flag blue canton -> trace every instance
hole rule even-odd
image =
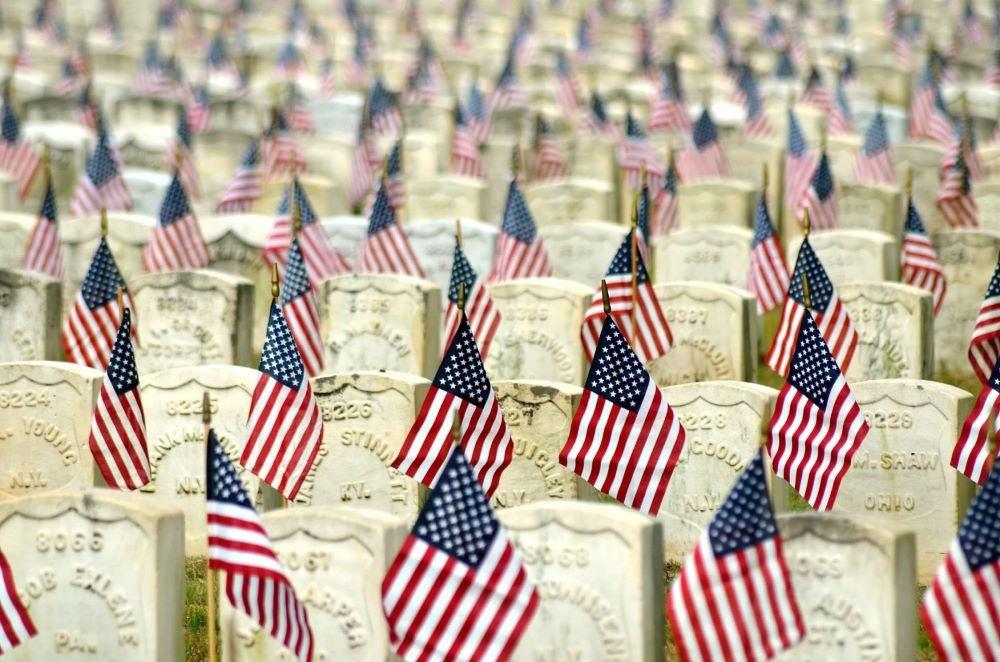
[[[834,183],[827,153],[824,151],[821,156],[819,163],[814,173],[812,181],[812,186],[820,201],[825,201],[834,193]]]
[[[456,447],[452,451],[439,479],[420,515],[413,529],[414,536],[467,566],[477,568],[484,558],[501,528],[472,469],[461,450]]]
[[[957,151],[953,170],[961,175],[960,191],[962,195],[968,196],[971,192],[971,183],[969,170],[965,158],[963,149],[959,148]]]
[[[402,175],[401,140],[397,140],[393,145],[387,160],[386,169],[386,177],[401,177]]]
[[[1000,296],[1000,261],[998,261],[988,286],[985,298],[990,298]]]
[[[570,71],[567,57],[564,51],[557,52],[555,68],[556,74],[561,78],[568,78],[570,75]]]
[[[310,285],[307,273],[307,268],[297,238],[293,238],[290,246],[281,295],[281,302],[283,306],[302,296],[310,290]]]
[[[304,368],[292,337],[280,309],[276,303],[272,301],[264,344],[262,349],[259,370],[291,389],[299,389],[304,377]]]
[[[777,14],[771,13],[768,17],[763,33],[766,38],[773,39],[778,37],[782,34],[783,30],[781,19]]]
[[[461,102],[460,101],[456,101],[454,113],[454,121],[456,129],[461,128],[466,128],[467,126],[466,113]]]
[[[55,224],[58,222],[56,203],[53,184],[50,179],[47,185],[43,202],[40,212],[41,217]]]
[[[779,53],[779,57],[775,73],[775,77],[781,79],[790,79],[795,77],[796,73],[795,67],[788,49],[784,49]]]
[[[126,308],[123,312],[121,324],[110,355],[107,371],[107,375],[116,393],[120,395],[137,388],[139,384],[137,370],[130,336],[131,322],[131,315],[130,310]]]
[[[536,139],[544,137],[550,137],[551,133],[550,127],[547,121],[539,115],[537,121],[536,128],[537,126],[537,132]]]
[[[822,87],[823,85],[822,77],[818,69],[814,65],[810,71],[805,87],[807,91],[815,87]]]
[[[707,108],[702,111],[700,116],[695,124],[693,134],[693,141],[698,150],[702,150],[709,146],[717,140],[716,128]]]
[[[241,165],[242,167],[247,168],[258,166],[260,162],[259,145],[257,139],[253,138],[250,142],[242,160]]]
[[[376,79],[369,96],[369,112],[372,117],[377,117],[394,109],[396,104],[394,96],[385,86],[380,79]]]
[[[532,216],[521,191],[515,180],[510,183],[502,224],[502,232],[523,243],[530,244],[536,239],[537,230]]]
[[[624,237],[609,266],[606,277],[619,276],[627,274],[631,274],[631,255],[632,233],[630,230]],[[641,253],[637,250],[636,255],[636,282],[640,285],[649,282],[649,277],[644,264]]]
[[[857,74],[857,66],[852,55],[845,55],[839,75],[841,81],[849,81],[854,79]]]
[[[243,507],[253,510],[253,505],[232,462],[219,442],[214,431],[210,429],[207,441],[207,470],[206,483],[207,500]]]
[[[661,79],[662,85],[661,98],[676,101],[683,101],[683,90],[680,81],[679,73],[676,63],[671,61],[664,64]]]
[[[795,350],[792,357],[787,382],[820,408],[825,410],[833,385],[840,374],[839,368],[826,343],[814,322],[811,314],[807,312],[802,318]]]
[[[606,316],[585,384],[586,388],[599,396],[633,412],[638,410],[642,402],[650,380],[649,375],[629,344],[621,333],[611,316]]]
[[[161,226],[166,226],[183,218],[191,213],[188,198],[176,172],[173,176],[165,194],[160,210],[159,221]]]
[[[93,185],[99,188],[114,178],[118,173],[117,165],[112,154],[106,132],[101,132],[87,165],[87,175]]]
[[[1000,510],[1000,466],[994,466],[989,475],[985,484],[974,500],[959,531],[958,542],[972,571],[976,571],[983,567],[1000,561],[1000,519],[997,515]]]
[[[158,49],[158,44],[154,41],[148,41],[146,47],[143,59],[143,67],[146,69],[151,69],[162,68],[162,63]]]
[[[277,214],[279,216],[291,216],[290,195],[290,191],[294,189],[296,202],[299,212],[300,221],[303,228],[315,223],[317,219],[315,212],[305,191],[298,179],[294,178],[289,188],[286,189],[279,203]]]
[[[18,142],[20,135],[20,127],[18,118],[9,100],[5,96],[3,108],[3,112],[2,125],[0,125],[0,138],[7,143],[12,144]]]
[[[606,111],[602,97],[597,92],[593,92],[591,96],[591,111],[594,117],[597,122],[603,124],[610,121]]]
[[[118,288],[127,289],[125,282],[120,273],[105,239],[101,238],[86,274],[81,284],[81,295],[89,309],[93,310],[115,300]]]
[[[482,361],[480,353],[463,311],[458,328],[443,358],[433,381],[433,385],[481,408],[485,405],[491,388]]]
[[[888,149],[888,143],[885,119],[882,112],[878,111],[873,117],[871,122],[866,132],[863,148],[864,154],[869,157]]]
[[[218,35],[212,39],[207,56],[207,63],[211,68],[220,69],[228,63],[228,52],[224,41],[222,37]]]
[[[678,190],[678,177],[675,164],[672,159],[668,165],[666,176],[664,182],[664,189],[672,195],[676,195]]]
[[[755,215],[754,228],[754,236],[752,242],[752,248],[756,248],[760,244],[774,237],[774,230],[769,212],[766,203],[765,197],[762,194],[759,199]]]
[[[468,300],[473,287],[475,285],[478,275],[471,265],[460,246],[456,244],[454,252],[453,262],[448,292],[448,299],[457,305],[458,301],[458,291],[459,285],[464,283],[466,300]]]
[[[498,78],[496,85],[497,89],[507,86],[516,84],[517,80],[514,68],[513,51],[514,43],[512,42],[512,47],[508,52],[507,58],[504,66]]]
[[[383,182],[378,186],[370,217],[368,232],[369,237],[373,236],[379,232],[387,229],[396,224],[396,217]]]
[[[486,116],[485,102],[481,92],[474,82],[470,87],[467,96],[467,102],[466,109],[472,116],[478,120],[483,120]]]
[[[737,480],[722,506],[712,519],[708,527],[708,534],[713,554],[717,557],[749,549],[778,535],[778,531],[768,491],[762,452],[758,452]]]
[[[964,117],[960,116],[955,120],[954,133],[956,142],[960,142],[964,136],[967,140],[967,148],[971,151],[976,149],[976,140],[974,128],[974,124],[970,123],[967,134],[966,131]]]
[[[806,155],[808,147],[797,119],[793,111],[789,108],[788,113],[788,148],[789,154],[795,158],[801,158]]]
[[[277,110],[274,115],[273,121],[272,122],[265,132],[266,137],[273,137],[279,133],[286,133],[290,130],[287,120],[283,111]]]
[[[178,120],[176,134],[179,141],[186,149],[190,149],[192,145],[192,137],[187,117],[187,113],[182,109],[178,116]]]
[[[921,218],[911,197],[908,202],[907,214],[905,232],[926,236],[926,231]]]
[[[626,115],[626,136],[631,139],[644,139],[647,137],[638,122],[630,112]]]
[[[640,233],[640,238],[648,242],[649,238],[649,221],[651,208],[650,199],[650,193],[648,185],[644,185],[641,190],[638,196],[637,211],[637,219],[636,226]]]
[[[295,65],[299,59],[299,53],[297,48],[293,42],[289,41],[284,44],[277,57],[277,65],[284,67],[290,67]]]
[[[853,122],[853,111],[851,110],[849,100],[846,94],[842,81],[838,81],[835,88],[835,102],[842,115],[849,121]]]
[[[834,288],[821,263],[807,239],[803,239],[789,286],[788,295],[804,307],[804,298],[802,286],[802,278],[804,274],[808,281],[811,303],[811,310],[821,314],[825,313],[834,294]]]

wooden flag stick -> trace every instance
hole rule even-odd
[[[766,161],[762,165],[762,195],[766,201],[768,189],[769,183],[769,167]]]
[[[216,662],[217,658],[216,630],[217,612],[216,602],[215,571],[209,567],[206,568],[207,613],[208,649],[208,662]],[[206,482],[208,478],[208,473],[213,470],[209,465],[210,450],[209,439],[211,424],[211,403],[209,394],[206,390],[203,395],[203,432],[206,450]]]
[[[612,312],[611,307],[609,295],[605,279],[601,279],[601,286],[603,309],[606,315],[610,316]]]
[[[107,212],[106,208],[102,207],[100,212],[101,234],[102,238],[106,238],[108,234],[108,219]]]
[[[803,292],[803,302],[806,309],[811,309],[812,304],[808,280],[807,276],[804,272],[801,277],[801,280]]]
[[[272,297],[275,302],[278,302],[280,294],[278,270],[277,263],[273,263],[271,271],[271,289]]]
[[[907,169],[905,181],[905,190],[906,200],[909,201],[912,197],[913,176],[913,172],[912,167],[908,167]]]
[[[638,296],[637,289],[638,285],[637,262],[637,243],[638,195],[633,198],[631,221],[630,261],[631,273],[631,298],[630,321],[631,325],[630,334],[634,343],[637,334],[637,302]]]
[[[50,161],[50,149],[48,143],[43,142],[42,161],[43,173],[46,192],[42,194],[43,196],[47,194],[47,190],[51,185],[51,178],[52,180]]]
[[[810,233],[811,227],[811,222],[808,207],[803,209],[803,219],[802,223],[803,229],[803,235],[805,239],[808,239]]]
[[[290,206],[292,226],[293,237],[297,237],[301,230],[302,226],[301,215],[301,211],[298,199],[296,182],[294,178],[294,170],[290,190]],[[294,168],[294,160],[293,167]]]
[[[119,314],[119,325],[124,318],[124,312],[125,308],[124,303],[123,289],[120,287],[117,288],[116,297]]]
[[[455,234],[456,242],[459,248],[463,248],[463,242],[462,233],[461,222],[460,218],[455,218]]]
[[[460,311],[464,312],[465,308],[465,282],[458,283],[457,294],[457,306]]]

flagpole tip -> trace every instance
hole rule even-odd
[[[119,312],[119,319],[123,321],[125,308],[124,301],[124,292],[122,287],[118,287],[116,293],[116,300]]]
[[[913,175],[913,171],[912,167],[908,167],[906,172],[905,183],[905,193],[907,200],[912,199]]]
[[[100,215],[101,233],[102,238],[106,238],[108,234],[108,217],[106,208],[102,207],[100,211]]]
[[[280,295],[278,269],[277,263],[272,263],[271,268],[271,288],[272,298],[277,301]]]
[[[766,194],[769,184],[769,164],[765,161],[762,165],[762,191]]]
[[[455,236],[457,245],[461,248],[463,240],[462,236],[461,219],[456,217],[455,222]]]
[[[808,206],[803,209],[803,220],[802,218],[803,234],[805,239],[808,239],[810,233],[811,227],[811,223],[809,211]]]
[[[601,279],[601,288],[603,308],[606,315],[610,316],[612,311],[611,312],[611,308],[610,299],[605,279]]]
[[[203,423],[206,427],[211,425],[211,399],[208,391],[204,391],[203,393],[202,410],[202,417]]]

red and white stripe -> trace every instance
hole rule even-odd
[[[788,382],[779,393],[770,427],[770,436],[767,448],[776,475],[782,478],[795,488],[815,510],[829,510],[833,508],[842,479],[851,466],[851,459],[868,433],[868,425],[842,374],[835,379],[825,408],[820,408]]]
[[[0,586],[0,654],[10,651],[19,645],[37,634],[37,630],[28,612],[18,596],[18,591],[14,581],[12,569],[5,555],[0,551],[0,578],[2,582]]]
[[[143,265],[145,270],[150,273],[170,271],[193,270],[207,268],[209,260],[209,252],[194,214],[189,213],[166,224],[157,223],[153,228],[143,254]]]
[[[320,328],[320,322],[314,293],[310,290],[282,305],[282,312],[285,317],[289,330],[295,342],[308,376],[312,378],[321,375],[323,371],[324,359]]]
[[[907,232],[904,236],[901,249],[902,255],[902,279],[905,284],[921,288],[932,293],[933,297],[934,315],[938,315],[947,289],[946,279],[935,250],[929,239],[924,235],[916,233]]]
[[[82,173],[70,205],[71,212],[74,216],[79,217],[96,214],[100,212],[102,208],[109,212],[116,211],[132,211],[132,199],[122,175],[118,174],[99,188],[94,186],[86,175]]]
[[[649,132],[672,132],[688,134],[692,131],[693,125],[689,114],[683,102],[673,98],[665,98],[659,93],[655,93],[651,101],[650,116],[648,126]]]
[[[478,144],[468,128],[456,128],[453,139],[451,157],[451,170],[455,174],[482,179],[486,178],[485,166],[478,150]]]
[[[691,182],[709,178],[727,177],[730,173],[728,162],[722,150],[721,143],[714,141],[703,150],[699,150],[692,141],[686,146],[677,159],[678,174],[683,182]]]
[[[352,272],[345,258],[331,245],[319,222],[315,222],[304,226],[297,236],[311,284],[315,289],[321,281],[333,276]],[[263,256],[266,264],[278,264],[280,273],[284,273],[292,238],[292,223],[289,215],[281,215],[276,218],[271,231],[265,241]]]
[[[379,231],[365,239],[361,246],[357,261],[357,270],[361,273],[394,273],[426,278],[425,273],[405,233],[399,225],[394,223],[390,226]]]
[[[764,314],[782,305],[785,301],[789,283],[789,275],[778,235],[774,235],[763,241],[753,248],[750,255],[746,289],[756,296],[758,314]]]
[[[262,197],[262,171],[256,167],[241,167],[234,176],[220,197],[215,210],[217,214],[233,214],[248,213],[255,202]]]
[[[774,135],[774,131],[766,114],[762,112],[753,117],[748,117],[744,125],[743,132],[746,137],[751,138],[767,138]]]
[[[703,531],[694,552],[686,559],[681,572],[668,594],[667,608],[680,658],[685,662],[713,662],[719,660],[750,660],[764,662],[801,640],[805,633],[805,626],[798,608],[779,536],[774,536],[756,545],[718,557],[713,553],[708,531]]]
[[[973,370],[982,383],[987,383],[996,362],[1000,355],[1000,296],[987,296],[983,301],[979,310],[968,350],[968,357]]]
[[[351,207],[358,207],[372,191],[374,185],[378,178],[380,159],[377,149],[372,138],[366,135],[358,143],[355,148],[351,184],[349,194]]]
[[[108,486],[117,489],[134,490],[147,484],[151,480],[143,409],[137,389],[132,389],[119,399],[106,375],[98,400],[90,435],[90,451]]]
[[[1000,431],[1000,418],[996,415],[1000,393],[996,390],[1000,384],[987,383],[982,389],[970,413],[964,422],[954,448],[950,463],[959,473],[979,484],[985,483],[995,460],[991,455],[997,456],[1000,450],[991,453],[989,439],[990,433]]]
[[[649,380],[638,412],[629,411],[585,388],[569,437],[560,454],[560,462],[599,490],[612,496],[625,505],[651,515],[658,513],[669,480],[684,445],[685,431],[653,380]]]
[[[311,135],[316,132],[316,126],[311,114],[307,107],[304,104],[298,103],[292,106],[289,111],[287,117],[288,124],[292,131],[302,134]]]
[[[510,463],[513,456],[513,443],[492,386],[482,408],[445,390],[432,386],[422,405],[419,414],[391,466],[429,487],[434,487],[453,448],[452,428],[456,412],[460,419],[460,445],[487,497],[491,497],[498,485],[501,474]]]
[[[265,136],[261,142],[265,176],[268,181],[272,180],[291,170],[294,164],[295,171],[300,174],[308,171],[308,163],[294,136],[281,131],[275,136]]]
[[[883,149],[870,156],[866,155],[863,149],[858,155],[855,161],[853,172],[854,181],[862,183],[894,186],[896,181],[891,154],[888,149]]]
[[[977,205],[971,189],[967,195],[963,192],[963,177],[965,176],[961,170],[951,169],[942,183],[936,202],[938,208],[951,229],[974,229],[979,227]]]
[[[847,371],[858,343],[859,338],[851,322],[846,309],[834,293],[826,311],[822,314],[814,314],[814,321],[843,373]],[[795,350],[799,330],[805,310],[804,306],[792,297],[787,297],[782,312],[782,316],[770,350],[766,358],[767,365],[782,376],[787,376],[792,356]]]
[[[806,190],[797,210],[797,219],[801,227],[804,223],[805,212],[808,210],[812,230],[820,230],[836,229],[838,221],[838,209],[836,193],[832,191],[825,201],[820,199],[813,186],[811,184]]]
[[[657,237],[674,231],[678,225],[678,212],[679,206],[677,196],[671,191],[664,187],[657,191],[653,204],[653,212],[650,222],[650,233],[652,237]]]
[[[633,291],[631,274],[609,275],[605,278],[611,309],[621,331],[643,364],[647,364],[669,352],[673,342],[672,334],[651,282],[639,283],[635,299],[635,329],[632,325]],[[595,352],[606,315],[603,306],[602,292],[598,291],[593,297],[584,315],[581,332],[581,339],[588,361],[593,361]]]
[[[622,143],[620,151],[620,165],[624,172],[626,185],[629,191],[635,192],[639,191],[642,185],[641,171],[645,168],[647,176],[647,182],[651,190],[657,190],[662,187],[665,174],[665,166],[648,141],[644,139],[626,139]]]
[[[200,177],[196,158],[192,150],[185,147],[180,141],[175,139],[164,155],[163,169],[168,172],[173,172],[178,166],[178,151],[180,151],[179,172],[180,179],[188,196],[196,200],[201,198],[201,188]]]
[[[548,253],[542,241],[540,233],[536,233],[534,241],[529,244],[521,241],[505,233],[501,232],[499,237],[493,271],[487,281],[491,283],[519,278],[547,277],[551,275],[552,269]]]
[[[7,172],[14,179],[18,182],[18,191],[19,199],[23,200],[29,191],[40,168],[41,162],[30,143],[25,140],[21,140],[13,144],[0,140],[0,170]]]
[[[61,247],[59,230],[56,220],[39,216],[25,246],[22,262],[24,269],[41,272],[60,280],[64,277],[64,262]]]
[[[817,166],[817,160],[807,152],[799,159],[789,153],[786,157],[785,170],[785,203],[787,208],[794,209],[800,204],[810,186],[813,175]]]
[[[544,136],[538,142],[536,150],[534,179],[540,181],[566,177],[568,173],[568,167],[562,150],[555,140]]]
[[[476,282],[466,297],[465,308],[466,317],[483,359],[487,357],[491,343],[500,325],[501,315],[485,287],[480,282]],[[445,313],[444,334],[444,347],[449,347],[454,336],[458,329],[461,318],[461,313],[455,304],[449,300]]]
[[[68,314],[62,333],[62,343],[67,359],[71,362],[101,370],[106,370],[119,325],[119,315],[116,302],[110,302],[91,311],[79,292]],[[131,310],[135,310],[129,291],[123,293],[123,304]],[[133,335],[136,326],[133,324]]]

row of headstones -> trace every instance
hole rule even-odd
[[[30,497],[0,503],[0,544],[9,560],[20,597],[39,633],[8,654],[14,660],[64,659],[178,662],[184,658],[184,624],[185,572],[182,531],[192,521],[166,499],[146,498],[104,489]],[[540,596],[539,607],[513,654],[512,660],[603,659],[659,662],[666,659],[664,635],[664,571],[661,541],[665,527],[658,521],[609,503],[540,503],[497,513]],[[807,633],[806,641],[782,656],[783,660],[852,659],[914,660],[916,639],[916,582],[914,534],[882,529],[845,516],[802,513],[777,516],[785,554]],[[318,508],[309,510],[289,509],[263,514],[262,522],[310,618],[318,660],[392,660],[379,588],[411,525],[401,517],[351,508]],[[292,656],[219,595],[222,660],[294,660]]]
[[[905,525],[918,535],[921,577],[927,579],[947,550],[974,486],[948,465],[955,439],[972,403],[972,395],[943,383],[915,380],[879,380],[855,383],[852,390],[873,429],[856,455],[839,493],[836,510],[861,516],[881,526]],[[390,467],[417,415],[430,382],[420,377],[388,372],[357,372],[326,375],[311,382],[324,419],[324,439],[319,455],[292,507],[360,505],[415,521],[427,491],[415,481]],[[100,372],[67,364],[33,362],[0,364],[0,436],[6,447],[0,462],[0,500],[21,495],[101,485],[87,443],[96,395],[104,376]],[[741,471],[762,445],[778,392],[765,386],[729,380],[667,387],[664,392],[686,430],[687,440],[658,516],[665,524],[664,549],[668,560],[678,561],[691,549]],[[236,464],[243,449],[247,411],[258,372],[247,368],[215,365],[164,371],[147,376],[141,384],[152,478],[143,492],[170,499],[186,513],[188,554],[205,553],[204,442],[201,421],[202,394],[209,392],[214,430]],[[557,461],[582,392],[579,386],[530,380],[493,383],[514,443],[513,458],[491,500],[499,510],[546,500],[598,500],[595,490]],[[266,511],[279,503],[276,493],[240,467],[241,475],[252,498]],[[777,510],[788,510],[790,488],[777,478],[771,481]]]

